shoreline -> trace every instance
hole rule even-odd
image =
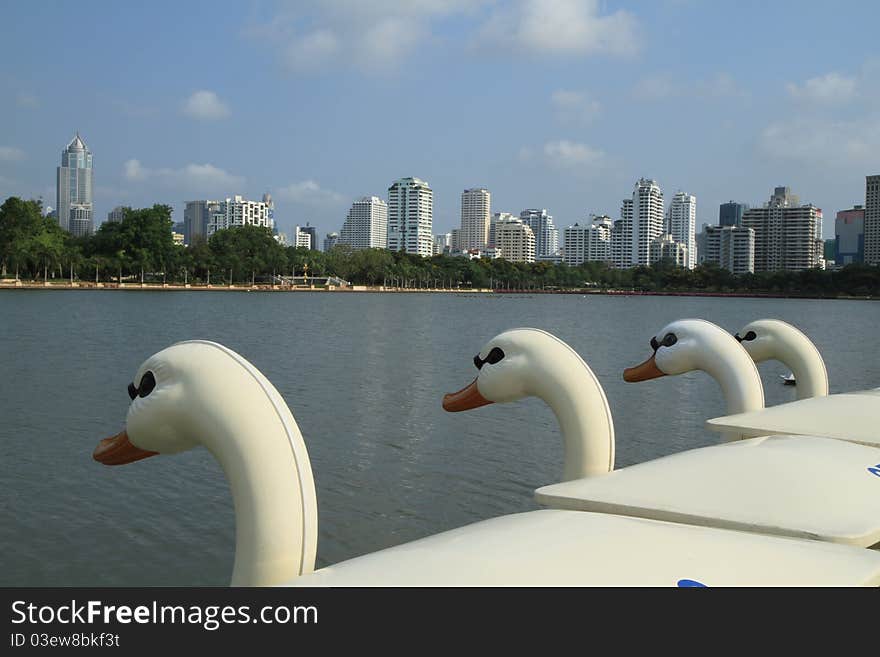
[[[627,296],[662,296],[685,297],[796,299],[833,300],[856,300],[877,301],[880,297],[860,295],[821,296],[813,294],[685,291],[649,291],[606,289],[577,289],[559,290],[470,288],[464,289],[421,288],[394,288],[379,286],[356,285],[348,287],[285,286],[265,284],[249,285],[196,285],[137,283],[93,283],[89,282],[46,284],[42,283],[0,280],[0,290],[36,290],[149,291],[228,292],[276,292],[287,293],[296,292],[357,293],[456,294],[578,295]]]

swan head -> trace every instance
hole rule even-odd
[[[473,360],[478,373],[473,382],[458,392],[446,394],[443,399],[443,409],[452,412],[463,411],[494,403],[506,403],[537,395],[540,379],[558,357],[560,346],[566,345],[550,334],[538,329],[519,328],[503,332],[487,342]]]
[[[623,379],[628,382],[639,382],[667,375],[677,375],[696,370],[712,369],[712,362],[732,349],[741,350],[729,334],[715,324],[701,319],[683,319],[672,322],[661,329],[649,342],[654,354],[641,364],[624,370]]]
[[[210,395],[210,388],[217,383],[212,373],[218,372],[218,366],[228,368],[232,361],[224,348],[212,343],[193,341],[178,343],[151,356],[137,370],[127,390],[131,399],[124,430],[100,442],[94,451],[93,459],[107,465],[121,465],[159,454],[173,454],[189,450],[201,444],[202,433],[198,425],[199,412],[204,396]]]
[[[796,328],[789,324],[780,320],[770,319],[763,319],[754,321],[746,325],[734,336],[745,349],[755,362],[761,362],[777,358],[787,344],[793,339],[803,336]]]

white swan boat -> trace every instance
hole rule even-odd
[[[823,359],[814,344],[796,328],[782,321],[765,319],[750,323],[735,335],[756,363],[772,359],[780,361],[792,370],[797,381],[798,401],[763,409],[728,409],[730,414],[709,420],[706,427],[716,431],[740,433],[745,436],[757,436],[775,433],[785,433],[822,436],[880,448],[880,388],[828,395],[828,377]]]
[[[106,465],[120,465],[160,454],[174,454],[203,445],[220,463],[231,487],[236,521],[236,542],[232,585],[667,585],[880,585],[880,553],[821,543],[579,511],[543,510],[491,519],[314,571],[318,527],[316,496],[307,450],[298,426],[280,394],[257,369],[237,353],[213,342],[194,341],[177,344],[152,356],[138,370],[128,392],[132,398],[124,431],[97,444],[93,458]]]
[[[458,412],[493,402],[509,402],[535,395],[550,405],[560,425],[564,444],[563,482],[539,488],[534,495],[539,503],[553,508],[609,513],[691,524],[805,538],[864,547],[880,542],[880,489],[869,469],[880,461],[880,450],[820,437],[777,435],[743,440],[740,431],[729,435],[727,444],[686,451],[614,471],[614,426],[604,392],[592,371],[574,350],[553,335],[534,329],[518,329],[500,334],[488,342],[474,360],[480,370],[473,384],[444,398],[445,409]],[[633,382],[700,369],[719,381],[729,409],[743,411],[763,408],[763,389],[755,364],[738,342],[719,327],[703,320],[680,320],[665,327],[651,342],[654,352],[646,362],[625,372],[625,379]]]

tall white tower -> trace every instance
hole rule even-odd
[[[680,191],[674,195],[669,208],[667,231],[672,237],[674,241],[684,244],[687,248],[687,261],[686,265],[688,269],[692,269],[697,265],[696,240],[696,196]]]
[[[352,205],[339,235],[339,243],[351,245],[354,249],[375,248],[386,248],[387,244],[388,206],[385,201],[375,196],[358,198]]]
[[[632,198],[632,266],[650,265],[650,244],[663,233],[664,223],[664,207],[662,190],[657,182],[649,179],[641,178],[634,186]]]
[[[399,251],[431,258],[433,252],[433,192],[426,181],[413,177],[407,177],[395,181],[388,190],[388,225],[387,244],[389,250]]]
[[[485,249],[488,242],[491,211],[491,193],[484,188],[473,188],[463,190],[461,197],[461,225],[459,239],[461,250],[476,249]]]
[[[88,235],[94,233],[93,204],[93,182],[92,155],[78,133],[62,152],[61,166],[57,168],[56,188],[57,194],[57,216],[59,224],[62,228],[76,236]]]

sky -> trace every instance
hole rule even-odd
[[[492,194],[492,212],[547,207],[560,230],[595,213],[619,217],[620,205],[640,176],[657,179],[668,202],[679,189],[697,196],[697,225],[717,222],[719,204],[731,199],[759,206],[777,186],[785,186],[825,211],[825,237],[832,237],[835,211],[865,202],[865,175],[880,173],[880,2],[654,0],[638,2],[603,0],[319,0],[243,2],[152,2],[10,0],[4,3],[5,36],[0,42],[0,196],[41,197],[55,207],[55,172],[62,150],[78,130],[94,155],[96,223],[116,205],[142,207],[167,202],[181,222],[185,200],[273,194],[280,231],[310,222],[323,234],[340,229],[352,200],[372,194],[387,199],[387,189],[398,177],[417,176],[434,189],[434,233],[458,227],[462,189],[485,186]]]

